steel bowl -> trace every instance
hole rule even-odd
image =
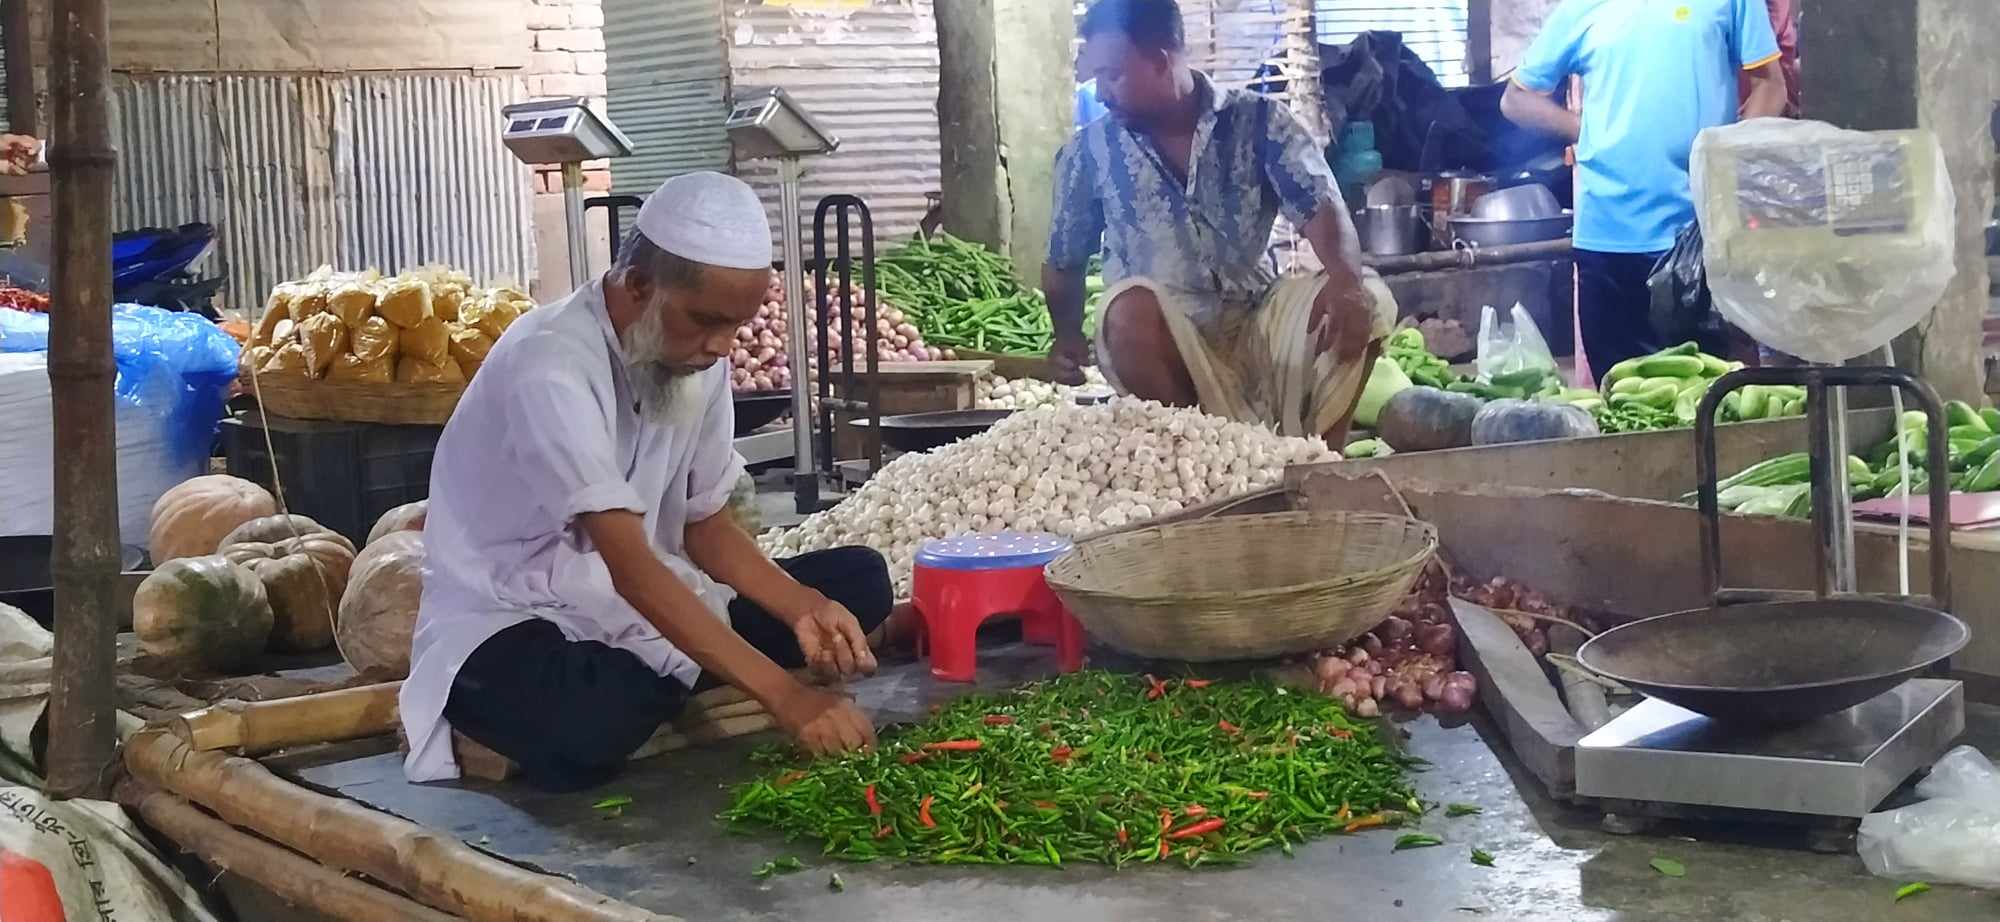
[[[1495,220],[1529,220],[1556,217],[1563,213],[1558,201],[1547,187],[1535,182],[1488,193],[1477,199],[1470,208],[1470,217]]]
[[[1362,248],[1367,254],[1384,257],[1408,255],[1424,251],[1427,228],[1421,207],[1414,204],[1402,205],[1371,205],[1357,211],[1355,218],[1357,231]]]
[[[1456,216],[1449,221],[1455,245],[1478,247],[1492,247],[1559,239],[1569,234],[1573,224],[1573,214],[1566,210],[1557,216],[1525,220],[1499,220]]]

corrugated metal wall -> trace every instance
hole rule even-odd
[[[613,163],[614,189],[621,193],[646,195],[672,175],[697,170],[728,170],[731,152],[722,124],[727,113],[727,63],[721,0],[603,0],[604,34],[607,53],[608,115],[634,142],[635,154]]]
[[[254,312],[272,285],[329,262],[344,268],[377,267],[389,273],[430,262],[450,263],[483,280],[527,280],[534,262],[529,173],[499,143],[501,105],[524,96],[518,77],[445,74],[383,74],[346,76],[116,75],[112,85],[112,132],[119,155],[114,196],[119,227],[207,222],[218,226],[218,246],[211,269],[228,278],[222,305]]]
[[[926,194],[940,189],[940,135],[936,110],[939,64],[931,0],[871,0],[865,8],[816,11],[764,4],[756,0],[726,0],[732,85],[785,87],[826,129],[841,138],[841,148],[831,155],[809,159],[802,188],[806,241],[809,248],[811,210],[823,196],[838,193],[858,194],[870,204],[879,243],[890,244],[915,232],[926,210]],[[779,197],[774,164],[766,161],[738,163],[738,174],[758,188],[775,220]]]
[[[1467,52],[1469,36],[1467,0],[1315,0],[1318,40],[1327,45],[1346,45],[1363,32],[1378,30],[1396,31],[1402,34],[1405,45],[1431,67],[1445,86],[1464,86],[1469,82]]]

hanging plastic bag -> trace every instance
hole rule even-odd
[[[1523,306],[1517,302],[1511,309],[1511,323],[1499,322],[1496,309],[1489,305],[1483,308],[1475,365],[1480,380],[1490,381],[1499,376],[1534,370],[1554,372],[1558,367],[1553,355],[1539,329]]]
[[[1976,748],[1961,745],[1945,754],[1915,789],[1922,802],[1864,817],[1859,828],[1856,849],[1871,873],[1894,880],[1944,882],[1991,888],[2000,887],[2000,773]]]
[[[1691,222],[1680,231],[1673,246],[1655,265],[1647,281],[1650,296],[1649,323],[1656,341],[1674,343],[1696,339],[1703,328],[1715,326],[1713,307],[1703,260],[1703,241],[1699,223]]]

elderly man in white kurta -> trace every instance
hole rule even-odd
[[[873,726],[846,698],[802,684],[785,670],[808,665],[845,675],[875,668],[864,636],[889,614],[893,597],[885,563],[874,551],[852,547],[773,563],[725,510],[744,464],[733,448],[733,407],[726,358],[738,327],[755,315],[769,280],[770,232],[763,208],[748,185],[717,173],[695,173],[669,180],[646,202],[616,267],[565,299],[527,314],[498,341],[446,427],[435,456],[427,523],[428,569],[400,711],[411,747],[405,773],[416,782],[457,777],[450,732],[457,731],[516,762],[528,782],[557,791],[601,785],[697,688],[724,681],[753,695],[807,750],[844,752],[873,743]]]

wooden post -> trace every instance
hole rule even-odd
[[[55,590],[55,647],[49,723],[48,778],[51,792],[62,797],[106,797],[114,753],[115,588],[120,570],[113,390],[115,375],[111,339],[110,224],[112,165],[106,92],[108,80],[108,0],[52,0],[50,11],[53,134],[50,153],[55,231],[49,368],[55,438],[48,450],[62,453],[55,467],[52,573]]]
[[[9,128],[10,133],[40,137],[40,115],[34,75],[32,24],[28,0],[0,0],[0,37],[5,47],[5,67],[4,80]]]

